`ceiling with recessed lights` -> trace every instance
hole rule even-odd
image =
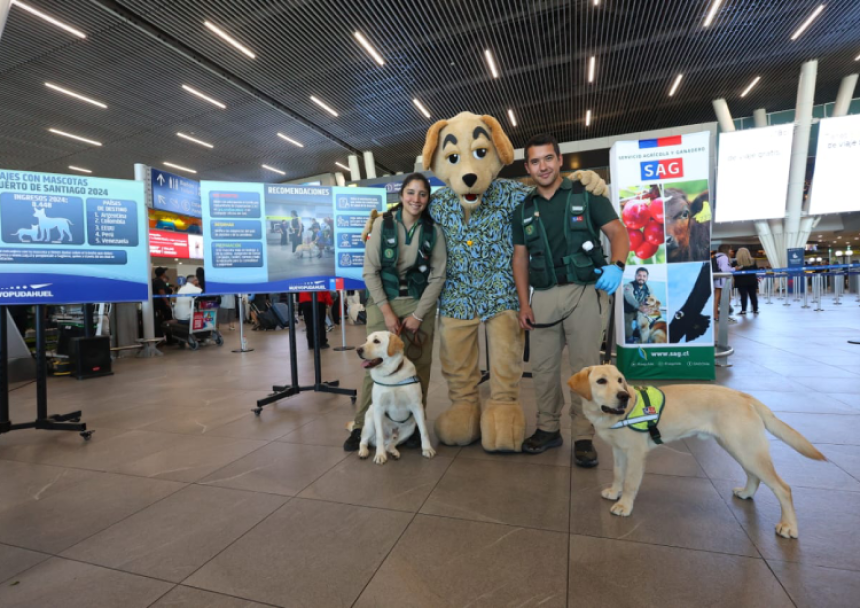
[[[710,100],[725,96],[735,117],[747,116],[760,106],[772,111],[794,107],[799,66],[808,59],[819,58],[816,104],[834,100],[842,76],[860,70],[860,1],[832,0],[816,15],[820,0],[541,0],[443,0],[414,3],[386,0],[26,0],[22,3],[87,36],[83,39],[14,3],[0,41],[0,158],[1,168],[70,173],[76,167],[100,176],[131,178],[136,161],[162,167],[166,161],[196,171],[196,179],[279,181],[340,170],[351,153],[372,150],[380,173],[411,170],[431,122],[466,110],[498,116],[518,148],[533,134],[548,130],[563,142],[715,120]]]

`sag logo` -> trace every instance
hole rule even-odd
[[[394,254],[394,250],[392,249],[386,249],[384,252],[385,257],[389,259],[393,258]]]
[[[641,171],[641,179],[646,180],[651,180],[656,179],[658,180],[684,177],[683,158],[678,158],[655,161],[646,161],[640,163]]]
[[[532,226],[527,226],[525,229],[526,234],[530,235],[533,234],[534,230],[534,227]]]

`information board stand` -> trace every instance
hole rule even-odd
[[[89,440],[94,431],[87,429],[86,424],[80,422],[81,412],[77,411],[66,414],[49,416],[47,410],[47,371],[45,325],[45,305],[36,305],[36,380],[37,414],[36,421],[14,424],[10,421],[9,402],[7,335],[8,328],[5,306],[0,306],[0,434],[16,430],[27,429],[70,431],[77,431],[85,440]]]
[[[257,407],[252,410],[258,417],[262,411],[262,408],[267,405],[303,392],[310,391],[345,395],[350,397],[353,405],[357,400],[357,390],[339,388],[339,380],[324,382],[321,379],[320,342],[318,338],[314,340],[314,368],[315,378],[313,386],[299,386],[298,379],[295,316],[293,299],[291,294],[287,301],[289,316],[289,334],[291,383],[287,385],[276,385],[272,387],[273,394],[257,401]],[[319,313],[317,304],[318,300],[317,292],[312,292],[312,325],[308,325],[308,331],[316,331]]]

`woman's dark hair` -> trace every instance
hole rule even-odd
[[[203,267],[198,267],[196,270],[196,277],[198,281],[200,289],[205,292],[205,275]]]
[[[399,196],[401,199],[407,186],[414,181],[421,181],[429,196],[431,192],[431,185],[428,178],[421,173],[416,172],[407,176],[403,181],[399,192]],[[429,208],[429,203],[422,213],[422,218],[430,219]],[[402,200],[395,205],[390,211],[394,212],[402,208]]]

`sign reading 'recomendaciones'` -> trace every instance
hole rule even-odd
[[[147,227],[143,182],[16,171],[0,170],[0,304],[80,303],[142,301],[147,298],[148,273],[145,231]]]

